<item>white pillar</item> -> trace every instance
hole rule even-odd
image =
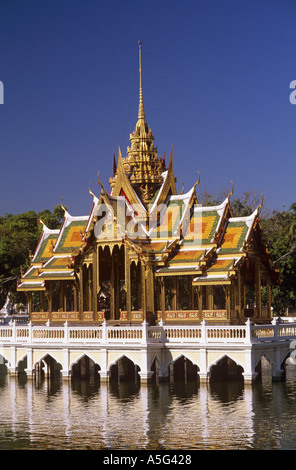
[[[31,320],[28,324],[28,329],[29,333],[28,340],[29,343],[32,343],[32,337],[33,339],[32,330],[32,323]]]
[[[102,324],[102,342],[103,344],[107,344],[108,339],[107,334],[107,323],[105,317],[104,320]]]
[[[10,358],[11,356],[10,363],[9,372],[11,376],[13,376],[17,375],[16,357],[16,348],[15,346],[11,346],[10,349]]]
[[[206,331],[206,321],[203,319],[201,323],[201,341],[202,343],[206,343],[207,342]]]
[[[208,379],[209,381],[210,376],[209,372],[207,370],[207,351],[205,348],[201,348],[200,351],[200,369],[198,373],[200,380],[201,383],[207,383]]]
[[[257,376],[257,372],[255,372],[254,367],[254,354],[252,348],[247,348],[249,349],[245,349],[245,368],[243,374],[245,384],[246,383],[253,383],[255,380]]]
[[[245,321],[246,326],[246,330],[245,343],[247,344],[251,344],[252,342],[252,327],[253,323],[251,322],[249,318],[248,318],[246,322]]]
[[[30,349],[27,349],[27,367],[25,370],[28,379],[29,378],[33,378],[34,376],[33,363],[33,355],[32,348],[28,348]]]
[[[63,379],[67,379],[71,376],[71,372],[69,369],[69,350],[67,349],[63,349],[63,368],[61,372],[62,373],[62,377]]]
[[[150,370],[150,362],[148,350],[145,348],[143,348],[141,352],[142,357],[141,366],[141,371],[139,372],[140,380],[141,378],[141,383],[146,383],[150,381],[152,377],[154,372]]]
[[[276,348],[275,357],[275,363],[272,370],[272,380],[276,382],[277,381],[281,381],[282,377],[283,371],[281,368],[281,357],[279,344]]]
[[[110,374],[110,373],[108,370],[108,352],[106,348],[104,348],[101,353],[101,368],[99,372],[101,382],[108,382]],[[103,341],[105,344],[104,335],[105,334],[106,336],[106,328],[104,324],[106,324],[106,320],[104,320],[103,327]]]
[[[69,331],[68,326],[68,322],[67,320],[64,324],[64,343],[68,343],[69,339]]]
[[[144,319],[143,323],[142,324],[142,336],[141,343],[143,344],[147,344],[148,340],[148,324],[146,320]]]

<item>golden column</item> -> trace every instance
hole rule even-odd
[[[146,267],[144,263],[142,263],[141,266],[141,271],[142,289],[142,302],[143,316],[143,320],[146,320],[147,314],[147,298],[146,279]]]
[[[83,286],[84,282],[83,270],[83,266],[82,264],[79,268],[79,320],[82,320],[83,316],[84,302],[84,290]]]
[[[53,294],[52,281],[49,281],[49,290],[48,307],[49,315],[49,319],[51,319],[52,310],[52,306]]]
[[[203,302],[203,288],[200,284],[198,287],[197,285],[197,296],[198,302],[199,320],[203,321],[202,320]]]
[[[272,300],[271,296],[272,292],[271,284],[272,283],[268,282],[267,287],[267,304],[268,314],[268,318],[271,318],[272,314],[271,310]]]
[[[126,301],[126,305],[127,317],[128,321],[131,321],[131,277],[130,268],[129,249],[126,243],[124,246],[124,253],[125,273],[125,281]]]
[[[260,265],[257,261],[256,263],[255,268],[255,281],[256,297],[256,301],[257,317],[260,318],[261,318],[262,314],[262,301],[261,296],[262,298],[261,291],[261,276]]]
[[[111,287],[110,306],[110,319],[113,320],[115,319],[115,266],[114,253],[112,249],[111,256]]]
[[[97,303],[98,283],[98,251],[97,246],[95,246],[93,252],[92,274],[92,303],[93,317],[94,321],[98,321],[97,312]]]
[[[161,303],[160,303],[162,315],[162,320],[164,321],[166,320],[165,315],[165,285],[164,278],[163,275],[160,279],[160,284],[161,288],[160,293],[161,299]]]

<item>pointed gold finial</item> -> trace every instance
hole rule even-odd
[[[194,188],[198,186],[199,186],[200,182],[200,174],[199,170],[197,171],[198,175],[198,179],[194,186]]]
[[[91,187],[91,181],[89,184],[89,194],[93,196],[94,199],[96,197],[94,193],[92,192]]]
[[[232,187],[230,193],[228,194],[228,198],[233,195],[234,191],[234,184],[232,180],[231,181]]]
[[[101,182],[99,177],[100,175],[100,170],[98,170],[97,177],[98,183],[101,188],[102,191],[105,192],[104,189],[104,188]]]
[[[63,197],[61,197],[61,207],[64,211],[66,214],[67,210],[63,203]]]
[[[142,74],[141,55],[141,41],[139,40],[139,84],[139,105],[138,120],[145,120],[145,114],[143,100],[142,78]]]
[[[139,100],[138,119],[134,130],[130,135],[131,146],[127,148],[128,157],[124,160],[119,152],[118,159],[118,166],[117,171],[118,181],[123,175],[123,173],[127,173],[131,185],[137,187],[138,194],[144,204],[148,204],[151,200],[155,191],[161,186],[163,179],[163,162],[158,156],[157,148],[153,145],[154,138],[153,134],[146,121],[143,100],[142,74],[141,51],[141,41],[139,41]]]

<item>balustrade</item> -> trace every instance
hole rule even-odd
[[[115,327],[113,328],[108,328],[107,331],[107,336],[108,340],[141,340],[143,336],[143,334],[142,329],[138,328],[132,328],[128,329],[119,327]]]
[[[252,329],[252,338],[255,339],[259,339],[266,338],[271,339],[269,338],[274,338],[274,327],[272,326],[258,326],[254,325]]]
[[[28,338],[29,336],[29,329],[27,328],[17,328],[16,331],[16,336],[19,338]]]
[[[215,328],[209,327],[211,328],[207,328],[207,337],[208,339],[223,340],[227,339],[234,340],[238,340],[246,338],[246,331],[245,327],[233,327]]]
[[[87,340],[101,340],[102,338],[102,329],[100,328],[95,329],[93,328],[78,328],[80,327],[75,328],[71,327],[69,330],[68,338],[70,341],[73,340],[82,340],[80,339]]]
[[[60,328],[58,329],[49,327],[40,329],[42,328],[33,329],[33,339],[49,340],[50,339],[56,340],[59,339],[64,339],[64,330]]]
[[[282,341],[296,338],[296,323],[276,323],[268,325],[254,325],[250,322],[244,325],[232,326],[228,325],[208,325],[204,322],[198,325],[178,325],[160,324],[156,326],[149,326],[145,321],[142,325],[132,326],[111,325],[106,322],[97,326],[74,326],[66,322],[63,326],[39,325],[19,325],[15,323],[0,325],[0,343],[42,343],[72,343],[86,342],[103,344],[110,343],[161,343],[165,342],[178,343],[215,343],[228,342],[252,343],[268,341]]]
[[[199,339],[202,337],[202,333],[200,325],[196,327],[191,327],[193,328],[185,327],[166,327],[164,328],[165,334],[166,339],[170,340],[171,339],[177,340],[178,339],[195,339],[193,340]]]
[[[12,336],[12,328],[2,327],[1,325],[0,330],[0,338],[11,338]]]
[[[294,336],[296,335],[296,328],[295,326],[291,326],[279,325],[277,331],[277,336],[283,337],[287,337]]]

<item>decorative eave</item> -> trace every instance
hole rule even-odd
[[[199,267],[193,268],[194,267],[189,267],[186,265],[181,265],[179,266],[166,266],[160,267],[156,269],[155,274],[156,277],[169,276],[197,276],[198,274],[202,274],[202,270],[199,269]]]
[[[46,289],[44,281],[35,281],[37,282],[29,281],[22,281],[24,282],[20,282],[17,287],[17,291],[25,292],[38,291],[45,291]]]
[[[145,220],[147,213],[147,211],[134,189],[130,182],[128,177],[124,169],[122,156],[120,147],[119,146],[118,155],[118,160],[117,175],[115,184],[112,192],[112,196],[118,196],[123,195],[126,197],[127,201],[130,205],[135,207],[139,217]]]
[[[91,182],[89,185],[89,193],[93,198],[92,206],[90,212],[89,217],[85,230],[85,236],[88,238],[93,229],[95,224],[97,220],[95,214],[96,209],[99,203],[99,198],[92,192],[90,186],[91,186]]]
[[[152,205],[150,209],[149,209],[151,214],[157,205],[165,204],[169,195],[170,191],[172,195],[177,195],[176,184],[176,179],[173,172],[173,146],[172,144],[170,155],[169,162],[167,170],[163,173],[164,178],[156,200]]]
[[[36,261],[40,251],[43,244],[47,239],[50,243],[51,247],[51,252],[53,249],[55,244],[54,243],[52,237],[56,238],[58,235],[60,231],[60,229],[49,229],[41,219],[39,219],[39,221],[43,226],[42,232],[39,239],[35,252],[31,259],[31,264],[39,264],[40,261]]]

